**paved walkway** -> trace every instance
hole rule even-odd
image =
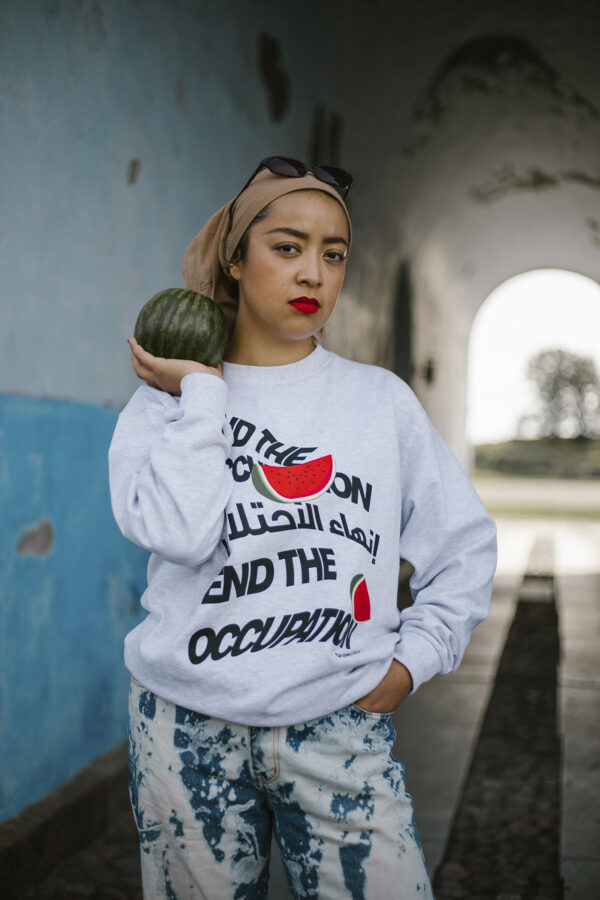
[[[500,558],[490,618],[476,630],[458,673],[427,683],[395,713],[396,753],[403,760],[430,871],[434,873],[440,864],[459,804],[507,634],[514,615],[519,590],[534,547],[547,549],[555,570],[562,656],[558,679],[559,727],[563,753],[560,864],[566,897],[572,900],[589,900],[600,895],[600,679],[600,658],[597,647],[600,636],[600,522],[499,518]],[[131,820],[127,816],[90,849],[64,864],[48,881],[29,895],[36,900],[61,900],[84,897],[93,900],[141,900],[137,877],[137,843]],[[286,900],[290,897],[277,851],[273,855],[269,900]],[[484,896],[499,900],[529,900],[533,893],[489,893]],[[471,899],[459,886],[456,893],[444,895]]]
[[[529,509],[541,514],[559,515],[561,511],[564,517],[576,514],[593,517],[600,520],[600,479],[554,479],[538,477],[517,477],[485,475],[475,479],[474,483],[483,501],[490,508],[500,513],[504,510],[512,513]]]

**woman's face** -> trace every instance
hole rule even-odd
[[[246,341],[266,341],[270,346],[292,342],[307,342],[312,346],[312,336],[322,328],[332,315],[343,282],[349,234],[345,213],[337,201],[322,191],[294,191],[271,202],[266,217],[254,224],[249,232],[246,253],[243,260],[231,265],[230,272],[239,285],[239,306],[235,332]]]

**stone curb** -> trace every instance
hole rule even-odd
[[[126,740],[101,756],[38,802],[27,807],[15,817],[0,824],[0,881],[4,900],[23,897],[25,890],[42,881],[61,862],[95,840],[129,805],[127,782],[127,744]]]

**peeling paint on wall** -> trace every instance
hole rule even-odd
[[[126,736],[127,673],[123,663],[123,638],[144,616],[138,600],[144,588],[148,554],[122,538],[111,513],[106,456],[118,412],[109,408],[0,394],[0,564],[2,572],[2,602],[0,606],[0,705],[2,719],[0,781],[0,822],[16,814],[25,806],[34,802]]]
[[[510,193],[525,191],[534,191],[556,187],[560,184],[557,178],[542,170],[533,166],[522,172],[517,172],[514,166],[508,165],[492,174],[491,178],[485,183],[471,188],[471,194],[478,201],[482,203],[488,203]]]
[[[136,158],[130,160],[127,169],[127,184],[131,185],[135,183],[138,179],[141,168],[141,161]]]
[[[339,166],[341,157],[341,142],[343,122],[342,116],[337,111],[328,111],[324,103],[316,103],[314,110],[308,152],[308,158],[311,165],[325,164]]]
[[[574,171],[562,172],[562,178],[567,181],[578,183],[596,190],[600,190],[600,177],[594,177],[582,172]]]
[[[491,178],[486,182],[470,189],[472,196],[480,203],[489,203],[509,194],[531,191],[539,191],[557,187],[566,182],[576,183],[596,190],[600,189],[600,178],[589,175],[583,172],[573,171],[554,173],[550,173],[534,166],[520,172],[512,165],[506,165],[492,174]]]
[[[174,82],[174,89],[175,103],[180,112],[185,113],[187,108],[187,102],[185,84],[184,79],[179,75]]]
[[[276,122],[281,121],[290,108],[290,79],[282,64],[282,52],[279,40],[263,32],[258,39],[258,69],[266,93],[269,112],[272,120]]]
[[[391,347],[391,369],[407,383],[410,384],[415,370],[413,356],[412,339],[413,319],[413,289],[410,262],[406,260],[401,264],[397,280],[393,311],[392,327],[390,331]]]
[[[436,129],[447,117],[455,105],[466,97],[477,95],[517,95],[521,104],[527,91],[535,95],[534,104],[539,110],[548,112],[552,115],[569,118],[575,115],[598,119],[600,112],[588,99],[569,85],[528,41],[508,35],[492,35],[467,42],[460,46],[441,63],[413,108],[410,118],[421,130],[403,149],[404,156],[413,156],[432,139]]]
[[[17,545],[19,555],[34,555],[45,556],[49,554],[54,545],[54,531],[52,523],[48,520],[44,519],[34,526],[24,531]]]
[[[91,3],[83,3],[82,15],[84,26],[85,39],[88,46],[91,50],[99,50],[107,37],[104,21],[104,14],[99,4],[95,0]]]
[[[548,64],[533,46],[525,40],[506,35],[496,35],[480,38],[463,44],[443,62],[432,78],[424,95],[414,108],[413,115],[414,120],[430,120],[437,124],[444,116],[451,101],[458,95],[489,94],[503,90],[507,77],[515,73],[521,83],[544,91],[560,104],[577,108],[596,118],[600,116],[599,111],[587,99],[563,82],[558,72]]]
[[[586,224],[589,230],[591,235],[592,243],[596,246],[600,247],[600,221],[589,216],[586,220]]]

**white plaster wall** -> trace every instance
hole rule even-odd
[[[543,266],[572,269],[600,281],[600,156],[600,61],[595,38],[600,28],[600,8],[583,0],[569,4],[529,2],[509,3],[422,3],[417,16],[411,4],[371,4],[378,12],[379,42],[376,48],[369,30],[350,26],[343,36],[344,55],[361,61],[348,72],[342,104],[352,139],[347,151],[363,183],[356,188],[355,228],[362,241],[360,265],[350,273],[349,283],[362,337],[363,354],[388,360],[390,305],[399,259],[410,261],[414,291],[413,340],[415,370],[413,385],[437,427],[466,466],[471,456],[465,438],[467,349],[470,326],[476,310],[492,290],[513,274]],[[490,58],[456,59],[457,51],[471,40],[489,40]],[[347,322],[331,335],[342,351],[355,329]],[[428,359],[435,360],[435,380],[429,385],[423,376]],[[380,287],[376,312],[366,291],[371,283]],[[366,272],[380,272],[367,281]]]

